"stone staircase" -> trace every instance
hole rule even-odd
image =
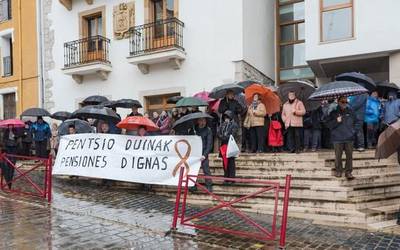
[[[395,155],[388,159],[378,160],[374,159],[374,151],[354,152],[353,158],[353,175],[357,178],[349,182],[344,178],[337,178],[332,176],[332,170],[334,166],[334,153],[328,152],[293,154],[282,153],[276,154],[243,154],[236,161],[237,177],[278,181],[283,184],[286,174],[292,174],[292,181],[290,197],[289,217],[308,219],[318,224],[342,226],[374,230],[381,230],[386,227],[395,225],[397,212],[400,206],[400,168]],[[273,211],[274,199],[272,192],[267,192],[234,205],[245,211],[265,214],[269,214]],[[258,189],[260,185],[250,184],[241,184],[237,183],[233,186],[225,186],[220,182],[214,182],[213,191],[225,200],[230,200],[250,193]],[[198,191],[188,195],[188,203],[192,204],[203,205],[217,204],[217,202],[202,192]],[[210,166],[213,175],[219,176],[223,175],[222,162],[216,155],[211,155],[210,160]],[[156,194],[166,196],[174,200],[176,192],[176,187],[154,186],[153,190]],[[119,182],[115,185],[120,187],[137,189],[141,185]],[[281,207],[282,199],[279,204]]]
[[[331,175],[334,167],[334,152],[328,152],[293,154],[280,153],[276,154],[243,154],[236,160],[237,170],[237,177],[280,181],[283,185],[286,174],[292,174],[292,187],[290,197],[289,217],[309,219],[315,223],[378,230],[385,227],[395,225],[396,214],[400,206],[400,167],[395,156],[382,160],[375,160],[373,150],[360,153],[355,151],[353,163],[353,175],[357,178],[348,182],[344,177],[339,179]],[[270,214],[273,210],[274,201],[272,192],[268,192],[235,205],[245,211]],[[250,193],[258,189],[258,185],[241,184],[237,183],[233,186],[224,186],[219,182],[215,182],[213,188],[215,193],[228,200]],[[190,204],[210,205],[210,201],[217,203],[207,195],[201,192],[194,192],[187,197]],[[210,160],[210,165],[213,175],[223,175],[222,162],[216,155],[211,155]],[[171,187],[155,186],[154,191],[158,194],[174,198],[176,189]]]

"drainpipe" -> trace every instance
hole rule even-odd
[[[22,14],[21,1],[23,0],[18,0],[18,32],[19,52],[19,79],[18,96],[19,110],[21,114],[23,110],[22,102],[23,98],[22,80],[23,78],[22,59]]]
[[[43,24],[43,1],[41,0],[37,0],[37,11],[38,15],[37,19],[38,23],[38,33],[37,31],[38,37],[38,62],[39,66],[38,68],[39,100],[39,106],[43,109],[45,105],[44,92],[44,55],[43,51],[44,47]]]

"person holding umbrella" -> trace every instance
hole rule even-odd
[[[251,147],[252,153],[264,153],[264,146],[266,137],[264,129],[265,118],[266,114],[266,110],[265,106],[261,101],[259,94],[253,94],[253,102],[249,105],[245,122],[245,124],[247,119],[249,124],[250,130],[250,137]]]
[[[352,172],[352,162],[353,146],[355,131],[356,118],[352,110],[348,105],[347,97],[340,97],[338,100],[338,105],[337,109],[331,112],[327,120],[327,125],[331,130],[331,140],[334,146],[335,154],[335,176],[338,178],[342,177],[343,170],[342,163],[342,156],[344,150],[346,155],[345,171],[345,175],[348,180],[354,179]]]
[[[77,132],[74,124],[70,124],[68,127],[68,133],[69,135],[76,134],[76,132]]]
[[[200,118],[197,120],[197,124],[194,128],[190,129],[189,134],[192,135],[197,135],[201,137],[202,141],[202,148],[201,167],[203,170],[205,176],[211,176],[211,172],[209,166],[209,161],[208,156],[212,149],[213,143],[213,138],[211,129],[207,126],[207,119],[205,118]],[[209,192],[212,192],[212,180],[210,179],[205,179],[205,183],[206,187]],[[196,191],[196,186],[192,190],[192,191]]]
[[[230,90],[229,89],[226,93],[225,98],[221,99],[220,104],[218,108],[218,112],[221,114],[225,114],[226,111],[231,111],[233,116],[233,118],[237,123],[239,120],[239,114],[240,116],[243,112],[243,109],[239,102],[235,99],[235,95],[234,91]]]
[[[35,153],[36,157],[45,158],[47,158],[47,147],[48,141],[51,136],[51,131],[49,126],[47,122],[44,121],[42,116],[38,116],[36,122],[32,124],[31,131],[33,135],[33,140],[35,143]]]
[[[143,116],[143,114],[139,113],[138,110],[139,109],[138,106],[132,106],[131,111],[132,111],[131,113],[127,115],[127,117],[136,116]]]
[[[13,155],[17,154],[17,135],[16,137],[17,132],[15,128],[13,126],[9,125],[5,132],[4,131],[3,140],[5,148],[5,153]],[[11,189],[12,185],[12,183],[11,182],[14,176],[14,171],[15,171],[14,167],[9,166],[9,164],[5,162],[3,163],[3,167],[4,175],[3,173],[4,178],[8,184],[9,189]],[[13,157],[9,157],[10,161],[14,164],[16,163],[16,159]]]
[[[369,97],[368,97],[365,114],[364,121],[366,123],[367,129],[367,147],[371,150],[375,144],[376,146],[377,133],[379,126],[379,119],[381,111],[381,104],[379,99],[378,98],[378,93],[377,91],[373,91]]]
[[[302,101],[296,98],[296,93],[291,90],[288,94],[288,100],[283,106],[282,115],[282,119],[285,124],[285,128],[287,129],[287,137],[289,150],[293,153],[300,153],[301,143],[301,130],[303,126],[303,117],[306,112],[305,107]]]
[[[391,124],[395,122],[399,119],[400,113],[400,101],[397,97],[397,93],[394,91],[390,91],[388,94],[388,100],[384,103],[382,116],[383,120],[383,129],[385,129]]]

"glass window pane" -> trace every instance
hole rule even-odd
[[[305,38],[305,23],[299,23],[298,25],[297,23],[298,35],[297,39],[300,40],[304,40]]]
[[[283,81],[291,80],[296,79],[313,78],[314,76],[314,75],[312,71],[309,67],[304,67],[306,68],[298,68],[294,69],[282,70],[280,72],[280,80]]]
[[[352,8],[347,8],[341,9],[331,11],[323,12],[322,20],[323,40],[324,41],[334,40],[352,37]]]
[[[288,68],[298,66],[307,65],[305,59],[305,45],[304,43],[301,43],[297,44],[281,46],[280,51],[280,67],[283,68]]]
[[[292,1],[293,0],[279,0],[279,3],[282,4]]]
[[[167,0],[167,8],[166,10],[167,14],[167,18],[171,18],[174,17],[174,0]]]
[[[300,3],[291,4],[279,7],[280,23],[285,22],[299,20],[303,20],[304,18],[304,2],[298,2]]]
[[[280,38],[281,42],[285,42],[294,41],[295,39],[295,25],[284,25],[286,26],[281,26],[280,34]]]
[[[336,5],[347,4],[351,2],[351,0],[323,0],[323,5],[324,9],[326,7],[331,7]]]

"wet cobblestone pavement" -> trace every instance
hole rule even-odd
[[[54,199],[51,207],[45,203],[24,197],[15,198],[8,194],[0,192],[0,249],[186,249],[276,249],[275,243],[268,243],[225,235],[208,233],[201,231],[179,227],[179,233],[167,234],[172,220],[173,203],[162,197],[144,193],[137,193],[126,190],[114,190],[73,181],[57,180],[54,185]],[[396,235],[315,225],[305,220],[289,219],[287,245],[287,249],[400,249],[400,236]],[[206,217],[204,224],[210,219],[224,225],[233,225],[239,222],[237,218],[223,211]],[[252,215],[259,221],[269,225],[271,219],[269,216]],[[188,207],[188,214],[198,211],[198,207]]]

